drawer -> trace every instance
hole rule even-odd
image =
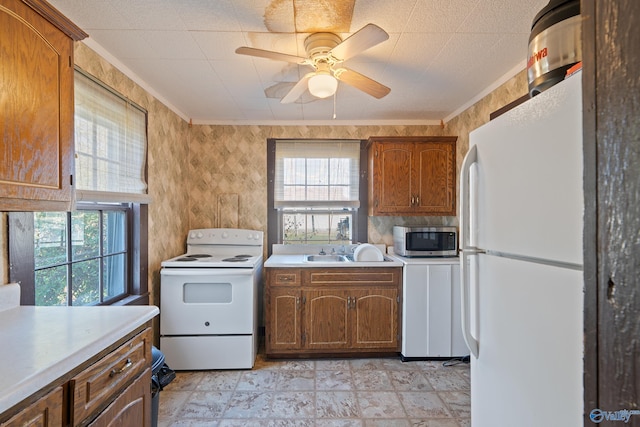
[[[90,416],[94,415],[112,401],[115,395],[120,392],[132,382],[137,376],[151,365],[152,330],[148,328],[143,331],[74,377],[70,382],[70,388],[72,424],[77,425]]]
[[[151,393],[149,385],[151,382],[151,369],[148,369],[121,393],[116,398],[113,402],[90,423],[87,427],[102,427],[125,426],[146,427],[151,426]]]
[[[299,286],[301,282],[301,275],[299,269],[274,269],[269,271],[269,285],[274,286]]]
[[[344,285],[370,286],[371,285],[379,286],[384,285],[396,286],[400,284],[401,276],[401,268],[365,268],[357,267],[355,268],[306,269],[305,274],[304,283],[309,286]]]

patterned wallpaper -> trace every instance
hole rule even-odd
[[[189,220],[193,228],[217,227],[232,224],[239,227],[267,231],[267,201],[266,190],[267,184],[266,139],[271,138],[297,138],[306,139],[323,138],[346,139],[366,139],[370,136],[399,136],[444,135],[441,126],[194,126],[190,150],[190,201]],[[392,241],[390,232],[394,224],[416,221],[424,223],[425,219],[389,217],[369,218],[369,242],[386,243]],[[453,219],[439,218],[430,218],[431,223],[449,223]],[[238,210],[224,209],[230,205]],[[236,203],[224,203],[230,199]]]
[[[149,192],[153,200],[149,208],[149,285],[154,303],[158,304],[160,261],[184,253],[186,233],[190,228],[235,227],[267,231],[267,199],[266,138],[331,138],[366,139],[371,136],[458,135],[457,152],[458,171],[468,147],[468,132],[489,120],[489,113],[516,99],[527,91],[525,73],[521,73],[446,124],[442,126],[220,126],[190,125],[82,43],[75,44],[75,61],[78,66],[148,110],[148,174]],[[369,217],[369,242],[392,245],[392,225],[399,224],[457,225],[457,217]],[[2,213],[0,232],[0,276],[4,281],[8,280],[6,215]]]

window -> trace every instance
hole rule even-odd
[[[72,212],[42,212],[34,213],[34,252],[35,292],[35,305],[85,305],[100,304],[123,297],[126,293],[129,258],[127,239],[128,239],[127,208],[120,206],[100,208],[82,209]]]
[[[358,140],[270,140],[268,144],[269,150],[268,163],[273,163],[267,167],[274,175],[270,177],[269,204],[274,213],[269,215],[269,230],[278,230],[274,233],[270,232],[270,243],[339,244],[348,244],[358,241],[364,230],[364,237],[366,241],[366,217],[361,214],[366,211],[366,182],[360,179],[363,164],[366,165],[366,156],[360,156],[365,145]]]
[[[147,145],[146,124],[146,114],[144,110],[80,71],[76,71],[74,84],[75,96],[76,192],[77,200],[120,202],[126,201],[148,203],[146,176],[146,149]]]
[[[69,212],[30,212],[9,214],[10,261],[12,265],[10,279],[21,283],[21,305],[80,305],[148,303],[146,267],[147,261],[147,207],[148,199],[146,180],[146,111],[77,69],[75,75],[75,143],[76,151],[75,180],[76,210]]]

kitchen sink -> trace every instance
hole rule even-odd
[[[309,262],[347,262],[349,261],[346,256],[342,255],[306,255],[305,260]]]

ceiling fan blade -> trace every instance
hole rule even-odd
[[[307,90],[308,86],[308,81],[316,72],[310,72],[303,76],[298,82],[289,92],[286,96],[282,98],[280,102],[285,104],[294,102]]]
[[[350,85],[374,97],[379,99],[385,96],[390,92],[390,88],[387,87],[378,82],[355,71],[345,68],[341,68],[334,70],[334,76],[340,81]]]
[[[271,51],[248,47],[238,47],[235,52],[238,54],[240,54],[258,57],[295,63],[301,65],[310,64],[307,58]]]
[[[375,24],[369,23],[336,46],[330,52],[332,56],[339,60],[343,61],[390,38],[387,32]]]

